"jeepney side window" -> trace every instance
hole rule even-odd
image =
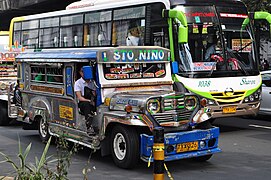
[[[139,45],[144,45],[145,29],[145,6],[140,6],[142,7],[136,7],[121,9],[114,10],[113,17],[113,24],[112,41],[112,45],[125,45],[123,46],[130,45],[136,46]],[[129,45],[128,41],[129,39],[133,39]],[[130,38],[129,38],[129,36],[132,36],[136,38]],[[133,35],[132,33],[133,32],[137,35]]]
[[[83,16],[82,14],[78,14],[78,15],[67,16],[61,17],[60,22],[60,47],[81,47],[83,43]]]
[[[22,28],[21,30],[22,26],[22,23],[20,22],[15,22],[14,24],[13,39],[13,44],[11,45],[15,45],[15,42],[21,45],[21,32]]]
[[[49,18],[40,20],[39,40],[39,47],[41,48],[54,47],[58,47],[59,45],[59,17],[55,17],[53,18]]]
[[[38,47],[38,29],[39,21],[37,20],[34,20],[30,21],[26,21],[22,23],[22,44],[23,46],[28,48],[29,49],[33,49]]]
[[[151,78],[161,78],[165,77],[166,74],[165,65],[164,63],[142,63],[122,64],[113,64],[105,63],[107,64],[103,64],[103,68],[104,74],[105,79],[110,80],[128,79],[132,79]]]
[[[63,67],[56,66],[42,65],[44,66],[40,65],[38,66],[34,65],[30,67],[31,69],[31,81],[34,82],[38,82],[54,84],[63,84]]]
[[[111,25],[112,15],[112,11],[103,11],[101,12],[89,13],[85,15],[85,21],[84,32],[85,30],[84,37],[84,46],[99,46],[110,45],[111,41]]]

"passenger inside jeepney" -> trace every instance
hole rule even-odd
[[[126,45],[129,46],[137,46],[142,45],[142,44],[140,36],[141,36],[141,32],[140,27],[137,22],[131,22],[128,28],[128,31],[126,41]]]
[[[87,130],[88,135],[95,135],[96,133],[92,124],[93,122],[93,115],[95,114],[96,108],[95,100],[96,98],[96,87],[97,87],[94,81],[85,77],[83,71],[83,67],[80,67],[79,70],[80,78],[75,82],[74,89],[78,102],[78,107],[85,117]]]

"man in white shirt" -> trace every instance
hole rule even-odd
[[[90,135],[94,135],[95,133],[94,129],[92,125],[93,115],[95,111],[95,103],[96,89],[95,84],[92,80],[88,79],[84,79],[83,69],[81,68],[79,72],[79,73],[81,76],[81,78],[76,81],[74,86],[74,90],[76,94],[78,101],[79,101],[78,106],[79,107],[81,112],[83,112],[84,116],[85,116],[86,124],[88,130],[88,134]]]
[[[126,45],[129,46],[136,46],[141,45],[140,38],[140,30],[138,26],[134,23],[131,25],[130,26],[128,31],[128,35],[126,39]]]

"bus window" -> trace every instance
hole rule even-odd
[[[38,22],[40,21],[36,20],[31,20],[33,21],[27,21],[22,23],[22,45],[28,48],[34,48],[38,46]]]
[[[139,44],[133,44],[136,45],[144,45],[145,24],[145,6],[141,6],[143,7],[137,7],[129,8],[114,10],[114,23],[113,28],[114,26],[115,30],[113,30],[115,34],[114,38],[116,39],[111,40],[117,44],[112,44],[115,45],[127,45],[127,38],[132,28],[136,28],[137,30],[139,35],[138,40]]]
[[[111,17],[112,12],[110,11],[102,11],[104,12],[89,13],[85,15],[85,29],[84,46],[99,46],[110,45],[111,41]]]
[[[60,32],[60,47],[73,47],[82,46],[83,32],[83,15],[81,14],[78,15],[66,16],[60,18],[60,27],[61,25]]]
[[[13,44],[15,44],[15,42],[19,42],[21,45],[20,41],[21,43],[21,29],[22,23],[21,22],[18,22],[14,23],[14,29],[13,40]]]
[[[53,18],[41,19],[40,22],[39,39],[39,47],[41,48],[54,47],[58,47],[59,45],[59,18],[57,17]]]

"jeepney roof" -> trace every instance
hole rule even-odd
[[[69,50],[53,51],[49,51],[31,52],[21,53],[16,57],[16,61],[19,62],[36,62],[40,61],[45,62],[80,62],[92,60],[96,60],[97,58],[97,50],[91,50],[87,49],[89,50]]]

